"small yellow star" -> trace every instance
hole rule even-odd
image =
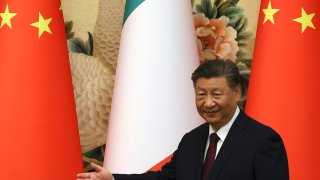
[[[39,32],[38,37],[42,37],[40,36],[44,33],[42,32],[47,32],[51,34],[52,34],[52,33],[49,27],[49,23],[51,22],[52,18],[46,19],[45,20],[39,11],[39,18],[38,22],[37,22],[30,24],[30,25],[38,28],[39,30]]]
[[[308,15],[302,7],[301,17],[300,17],[292,20],[297,22],[300,23],[301,23],[302,30],[302,34],[304,32],[307,27],[309,27],[315,29],[314,24],[312,22],[312,18],[314,17],[315,13],[309,14]]]
[[[2,21],[0,27],[1,29],[6,23],[8,27],[11,28],[12,28],[11,24],[11,20],[15,15],[16,17],[17,13],[10,13],[9,10],[8,3],[5,10],[5,12],[1,13],[0,14],[1,19],[2,17]]]
[[[271,3],[271,1],[269,1],[267,9],[263,9],[263,14],[264,12],[265,16],[263,24],[269,20],[270,22],[274,24],[274,17],[273,17],[275,13],[276,13],[281,9],[273,9]]]

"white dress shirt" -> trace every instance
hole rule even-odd
[[[219,141],[217,143],[216,155],[214,156],[216,157],[223,143],[224,142],[227,135],[233,123],[238,115],[240,111],[239,107],[237,107],[235,112],[230,121],[219,129],[217,132],[215,132],[213,128],[209,125],[209,132],[207,140],[206,149],[204,159],[205,161],[205,159],[210,142],[210,136],[212,133],[216,133],[217,134],[219,138]]]

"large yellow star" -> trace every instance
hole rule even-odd
[[[8,27],[12,28],[11,24],[11,20],[15,15],[16,17],[17,13],[11,13],[9,12],[9,8],[8,3],[5,10],[3,13],[0,13],[0,18],[1,16],[2,20],[0,27],[1,29],[6,23]]]
[[[293,20],[299,23],[301,23],[302,29],[302,33],[304,32],[307,27],[311,27],[311,28],[315,29],[314,24],[312,22],[312,18],[314,17],[315,13],[309,14],[308,15],[302,7],[301,17],[294,19]]]
[[[269,1],[267,9],[263,9],[263,14],[264,12],[265,16],[263,24],[268,21],[268,20],[274,24],[274,17],[273,17],[275,13],[276,13],[281,9],[273,9],[271,3],[271,1]]]
[[[39,30],[38,37],[42,37],[40,36],[44,33],[42,32],[47,32],[51,34],[52,34],[52,33],[49,27],[49,23],[51,22],[52,18],[46,19],[45,20],[39,11],[39,18],[38,22],[37,22],[30,24],[30,25],[38,28]]]

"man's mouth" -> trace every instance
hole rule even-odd
[[[220,111],[217,110],[213,111],[215,110],[211,110],[207,111],[205,109],[204,113],[205,113],[210,117],[214,116]]]

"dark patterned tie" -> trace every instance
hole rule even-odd
[[[203,169],[202,180],[208,180],[208,178],[210,171],[212,168],[214,163],[217,146],[217,142],[219,141],[219,138],[216,133],[212,133],[210,136],[210,141],[209,148],[208,148],[205,160],[203,167]]]

